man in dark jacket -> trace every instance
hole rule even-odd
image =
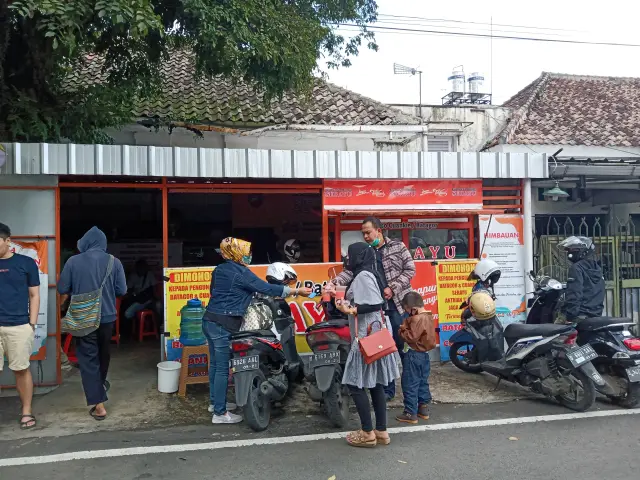
[[[65,265],[58,283],[58,292],[62,295],[75,295],[88,293],[99,289],[106,277],[101,300],[101,323],[99,329],[83,337],[76,337],[76,349],[87,405],[93,405],[90,414],[97,420],[102,420],[107,416],[104,404],[107,399],[106,392],[109,386],[106,380],[110,361],[110,344],[113,332],[113,325],[116,320],[116,298],[125,295],[127,291],[126,277],[121,262],[115,257],[109,274],[108,269],[111,257],[107,252],[107,239],[104,233],[96,227],[92,227],[78,242],[77,246],[80,253],[70,258]]]
[[[595,246],[591,238],[572,236],[560,243],[558,247],[564,249],[571,264],[568,273],[567,286],[565,294],[565,302],[561,314],[565,317],[559,321],[574,323],[586,318],[601,316],[604,308],[605,290],[605,284],[602,269],[595,259]]]

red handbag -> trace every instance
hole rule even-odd
[[[355,320],[356,340],[359,344],[360,351],[366,364],[370,364],[386,356],[397,352],[397,347],[391,333],[387,328],[384,313],[380,310],[381,320],[374,321],[367,329],[367,336],[358,339],[358,314],[355,315]],[[375,323],[380,323],[381,329],[371,334],[372,327]]]

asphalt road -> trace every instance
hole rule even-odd
[[[171,479],[235,479],[258,478],[264,480],[339,479],[465,479],[534,479],[589,480],[635,478],[640,467],[640,429],[635,428],[640,414],[553,421],[526,420],[528,423],[492,426],[490,422],[518,422],[524,416],[567,414],[566,410],[550,405],[526,402],[515,402],[511,404],[474,407],[441,406],[434,409],[433,425],[441,424],[442,430],[393,433],[391,446],[372,449],[353,449],[341,439],[302,441],[297,432],[318,433],[311,422],[319,419],[292,418],[289,426],[258,435],[240,429],[220,434],[209,426],[162,431],[108,433],[86,437],[81,435],[54,439],[32,439],[10,444],[0,441],[0,466],[2,459],[101,449],[127,449],[138,447],[165,445],[159,452],[130,456],[122,456],[0,467],[0,479],[31,479],[66,480],[70,478],[112,480]],[[184,444],[219,441],[231,443],[240,441],[236,447],[195,451],[186,444],[185,451],[174,451]],[[488,425],[456,428],[451,417],[459,421],[487,420]],[[291,443],[241,446],[256,441],[279,441],[283,439]]]

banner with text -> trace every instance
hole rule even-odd
[[[196,268],[170,268],[164,269],[164,276],[170,279],[164,284],[165,308],[166,355],[168,360],[180,361],[182,354],[182,345],[180,341],[180,311],[191,298],[199,298],[205,307],[209,303],[212,267]],[[292,314],[296,327],[296,345],[300,353],[310,353],[304,334],[307,327],[324,319],[324,313],[319,304],[322,288],[330,278],[334,276],[342,270],[342,264],[334,263],[322,264],[298,264],[294,266],[299,278],[299,286],[306,286],[313,289],[316,294],[314,298],[297,297],[288,299]],[[265,278],[267,266],[259,265],[249,267],[258,277]],[[190,363],[198,364],[203,359],[190,359]]]
[[[434,325],[437,329],[439,320],[437,287],[436,284],[436,269],[435,262],[429,261],[416,261],[416,274],[412,280],[411,285],[414,290],[421,294],[425,304],[425,309],[433,313]]]
[[[328,210],[341,210],[360,211],[375,210],[383,207],[385,211],[402,210],[477,210],[482,208],[483,202],[482,180],[405,180],[401,181],[375,180],[359,180],[327,180],[324,184],[324,208]]]
[[[461,329],[461,311],[460,306],[469,296],[476,282],[467,280],[477,262],[475,259],[465,261],[439,261],[436,266],[437,292],[439,315],[440,337],[440,353],[441,361],[449,361],[450,338],[457,331]]]
[[[525,273],[524,260],[523,219],[521,215],[480,215],[479,220],[479,230],[484,242],[482,257],[491,259],[500,265],[501,277],[495,287],[497,315],[504,326],[513,322],[526,322]]]
[[[24,242],[12,240],[10,246],[11,252],[32,258],[38,266],[40,285],[40,305],[31,360],[44,360],[46,356],[47,324],[48,320],[47,315],[49,286],[48,288],[49,279],[48,272],[48,242],[45,240],[40,240],[33,242]]]

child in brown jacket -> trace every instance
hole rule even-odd
[[[404,321],[399,330],[399,335],[405,342],[405,351],[403,359],[403,370],[401,380],[404,399],[404,412],[396,417],[397,421],[413,424],[418,423],[418,418],[428,420],[430,412],[429,407],[432,398],[430,393],[428,379],[430,372],[430,361],[428,351],[436,347],[436,335],[432,313],[425,310],[423,300],[419,292],[411,291],[406,294],[400,303],[409,316]]]

